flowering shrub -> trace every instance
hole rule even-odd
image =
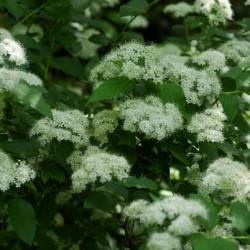
[[[250,36],[249,1],[209,0],[181,1],[133,0],[69,0],[57,1],[5,0],[0,3],[0,100],[0,249],[81,250],[250,250]]]

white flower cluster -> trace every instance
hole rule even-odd
[[[219,158],[209,165],[209,166],[205,173],[200,185],[200,189],[202,193],[208,194],[212,194],[216,192],[219,195],[224,198],[231,198],[235,200],[243,201],[243,202],[247,201],[250,197],[250,172],[246,166],[240,162],[234,161],[229,158]]]
[[[109,153],[102,150],[96,147],[89,147],[83,155],[80,151],[76,151],[71,154],[67,160],[67,161],[71,166],[73,170],[72,178],[72,182],[73,188],[75,192],[80,192],[86,188],[89,183],[94,183],[98,181],[102,183],[109,181],[113,178],[120,180],[127,178],[130,170],[130,165],[124,157]]]
[[[171,13],[174,17],[178,18],[180,17],[184,17],[194,12],[195,10],[194,6],[185,2],[180,2],[176,4],[170,4],[165,7],[164,10],[165,13]]]
[[[219,71],[223,69],[226,65],[226,61],[225,56],[224,54],[218,51],[214,50],[207,50],[198,55],[197,55],[192,58],[192,62],[200,66],[206,67],[209,70],[215,71]]]
[[[250,5],[250,0],[247,0],[245,3],[245,5]]]
[[[175,82],[181,86],[183,90],[187,103],[198,105],[202,104],[204,100],[212,100],[220,94],[221,90],[221,86],[220,81],[216,74],[216,71],[222,68],[225,64],[224,57],[222,53],[214,51],[206,51],[197,56],[193,58],[193,62],[202,66],[206,66],[205,69],[199,70],[192,67],[186,65],[188,61],[188,58],[183,56],[169,54],[168,52],[161,56],[161,63],[165,70],[165,78]],[[164,52],[163,48],[160,48],[160,51]],[[175,49],[176,53],[179,51]]]
[[[13,91],[16,87],[20,81],[24,81],[30,85],[37,86],[42,86],[42,82],[40,78],[35,75],[31,73],[16,69],[0,68],[0,91]]]
[[[225,222],[227,223],[224,223],[220,225],[216,225],[211,232],[211,234],[215,236],[216,237],[225,237],[229,235],[233,235],[233,225],[231,223]]]
[[[94,130],[94,136],[102,143],[104,143],[108,142],[108,134],[112,133],[117,128],[118,124],[119,113],[117,111],[113,110],[107,110],[105,109],[95,114],[92,121],[92,125]]]
[[[159,50],[153,45],[148,45],[146,46],[136,42],[132,42],[122,45],[117,49],[108,54],[96,67],[91,70],[90,80],[96,84],[96,86],[100,85],[103,80],[107,80],[112,78],[124,76],[130,79],[141,80],[151,80],[156,83],[162,83],[164,75],[163,72],[163,68],[160,63],[159,58]]]
[[[12,185],[19,187],[23,184],[29,181],[34,179],[36,175],[35,171],[33,170],[23,161],[14,162],[6,153],[1,150],[0,151],[0,162],[1,160],[0,167],[0,189],[1,191],[5,191],[9,189]]]
[[[203,13],[208,19],[211,24],[213,24],[217,25],[220,23],[224,23],[228,20],[231,20],[233,16],[233,12],[230,1],[228,0],[196,0],[195,5],[196,11],[199,12]]]
[[[183,67],[179,72],[181,80],[180,84],[183,90],[187,103],[195,104],[196,105],[200,105],[202,104],[204,100],[212,100],[220,94],[221,90],[221,85],[219,79],[214,72],[192,69],[194,68]]]
[[[192,116],[191,120],[187,128],[188,132],[192,133],[197,134],[197,141],[200,142],[208,141],[209,142],[223,142],[224,140],[223,130],[224,128],[224,123],[223,123],[226,119],[225,113],[224,115],[221,105],[208,109],[207,109],[202,113],[198,113]]]
[[[176,105],[171,103],[163,104],[159,98],[153,96],[149,96],[144,99],[130,99],[126,101],[120,105],[120,118],[124,121],[123,128],[125,130],[133,132],[139,132],[145,134],[149,138],[153,138],[159,140],[161,140],[171,135],[177,131],[183,128],[183,119],[181,114]]]
[[[190,235],[197,232],[200,228],[197,222],[196,218],[199,217],[207,219],[208,214],[206,209],[199,201],[188,199],[186,199],[181,196],[174,194],[163,199],[152,203],[151,204],[146,201],[142,200],[138,200],[133,202],[128,206],[124,208],[123,212],[123,216],[133,220],[137,219],[146,226],[155,225],[153,224],[163,225],[167,223],[166,231],[162,233],[153,233],[150,237],[147,243],[148,250],[149,249],[163,250],[161,249],[174,250],[181,249],[180,239],[178,237]]]
[[[0,29],[0,66],[1,64],[0,71],[0,92],[8,91],[9,92],[13,91],[20,82],[23,81],[30,85],[38,86],[42,86],[42,82],[40,78],[33,74],[20,69],[20,67],[28,63],[27,60],[24,48],[17,42],[7,30]],[[11,64],[15,64],[15,67],[13,69],[13,65],[10,67]]]
[[[181,241],[176,237],[166,232],[162,232],[164,233],[153,233],[150,237],[147,243],[147,249],[152,250],[181,250],[182,248]]]
[[[38,136],[39,141],[44,145],[50,143],[54,138],[58,141],[70,141],[77,146],[87,145],[89,140],[88,130],[89,124],[88,119],[85,114],[78,110],[68,110],[66,111],[52,110],[53,120],[48,118],[43,118],[36,122],[36,123],[33,127],[30,132],[30,136]]]
[[[229,41],[224,44],[217,49],[224,54],[227,60],[233,61],[234,63],[239,64],[243,61],[249,56],[250,52],[250,42],[241,40],[237,40],[236,39]]]
[[[21,45],[21,44],[16,41],[11,35],[8,31],[1,29],[0,32],[1,33],[0,38],[0,61],[4,61],[6,59],[11,62],[17,64],[15,65],[20,66],[26,64],[27,64],[26,54],[25,53],[24,49]]]
[[[140,216],[141,221],[146,225],[150,225],[154,224],[163,225],[166,219],[168,219],[172,221],[168,229],[172,231],[170,232],[177,235],[188,235],[192,233],[197,231],[198,225],[193,219],[198,217],[207,218],[207,211],[205,207],[198,201],[185,199],[181,196],[177,195],[173,195],[152,203],[145,207]],[[185,222],[187,224],[181,224]]]
[[[122,213],[125,218],[128,218],[133,220],[140,219],[143,211],[148,204],[149,203],[145,200],[140,199],[133,202],[124,208]]]

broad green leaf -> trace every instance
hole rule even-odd
[[[187,17],[185,20],[185,24],[188,28],[189,29],[195,29],[200,27],[204,25],[205,24],[205,20],[204,17],[198,16],[199,17],[189,16],[191,17]]]
[[[107,37],[108,36],[106,36],[102,34],[98,35],[94,35],[88,40],[96,44],[103,45],[101,46],[106,46],[108,45],[110,41]]]
[[[147,0],[131,0],[126,4],[121,6],[120,9],[120,15],[123,16],[135,16],[143,14],[147,12],[148,8],[148,4]]]
[[[200,153],[204,154],[210,162],[211,161],[215,159],[218,158],[218,149],[216,144],[215,143],[205,142],[201,142],[200,144],[199,142]]]
[[[14,90],[13,93],[20,103],[24,104],[36,110],[45,116],[51,118],[53,118],[51,110],[49,106],[43,97],[43,93],[45,92],[45,89],[35,86],[31,86],[24,82],[20,82]]]
[[[236,80],[237,89],[241,90],[242,89],[250,89],[250,75],[249,71],[244,71],[244,73],[243,71],[241,75],[239,75],[239,76]],[[250,67],[250,65],[248,65],[248,70]]]
[[[181,162],[182,163],[189,166],[190,162],[185,151],[186,150],[183,150],[182,146],[181,146],[177,144],[172,143],[168,143],[167,148],[173,156],[175,158]]]
[[[167,83],[165,84],[160,86],[158,94],[164,103],[166,103],[168,102],[177,104],[180,108],[183,108],[185,105],[185,99],[184,94],[182,88],[178,85],[174,83]]]
[[[230,218],[232,222],[232,224],[235,228],[239,229],[239,231],[243,232],[247,230],[250,226],[250,212],[246,205],[240,202],[235,202],[231,204],[230,211]]]
[[[206,208],[208,213],[208,217],[206,220],[202,218],[200,218],[201,224],[206,228],[210,230],[214,228],[217,224],[219,220],[218,216],[218,212],[216,207],[213,204],[210,199],[199,194],[192,194],[190,197],[193,199],[200,201]]]
[[[222,95],[220,98],[220,102],[221,102],[225,113],[230,121],[234,120],[235,117],[239,111],[239,97],[234,95]]]
[[[204,236],[200,234],[195,236],[191,239],[191,242],[194,250],[239,250],[238,245],[236,242],[229,240],[228,240],[221,238],[207,238]]]
[[[234,79],[235,80],[240,77],[240,76],[243,72],[243,70],[239,67],[234,67],[230,68],[227,72],[222,75],[222,77]]]
[[[63,169],[59,167],[55,166],[45,166],[42,171],[41,176],[42,179],[44,183],[47,183],[48,180],[51,179],[55,180],[59,182],[64,182],[65,180],[65,175]]]
[[[47,193],[45,192],[46,195],[44,195],[39,204],[38,212],[38,216],[37,216],[39,223],[39,227],[43,229],[46,229],[50,227],[53,221],[53,219],[57,211],[57,207],[55,201],[55,196],[52,192],[48,193],[47,189]],[[48,188],[52,189],[52,187],[49,187],[47,184],[46,186],[45,184],[44,189]]]
[[[0,142],[0,148],[4,149],[6,151],[20,155],[32,156],[36,155],[39,148],[39,144],[37,141],[20,139],[16,139],[11,141]]]
[[[217,147],[224,152],[229,155],[233,155],[238,156],[240,155],[240,150],[238,149],[233,145],[227,142],[223,142],[225,143],[217,143]]]
[[[70,75],[74,77],[83,78],[84,76],[85,69],[81,63],[80,62],[80,61],[74,58],[68,57],[57,57],[59,58],[54,58],[51,65],[54,68],[63,72],[68,75]]]
[[[143,177],[137,178],[133,176],[129,176],[124,182],[124,186],[129,187],[129,188],[134,187],[139,189],[143,189],[156,190],[157,188],[157,184],[153,181],[147,178]]]
[[[93,208],[98,209],[109,212],[115,209],[115,207],[118,201],[118,198],[113,195],[112,195],[107,192],[100,191],[96,192],[91,192],[87,197],[85,201],[84,206],[86,208]]]
[[[26,243],[30,245],[31,245],[34,239],[36,230],[36,225],[35,212],[31,204],[21,199],[12,199],[8,204],[8,211],[10,218],[11,224],[14,230],[21,239]]]
[[[22,11],[23,13],[21,6],[20,7],[17,0],[4,0],[4,4],[9,13],[15,17],[17,19],[19,19],[22,15]]]
[[[111,99],[117,97],[130,91],[131,91],[134,86],[135,85],[133,81],[128,79],[124,77],[119,77],[121,78],[116,78],[109,80],[105,81],[96,89],[95,89],[93,93],[90,97],[88,103],[89,101],[89,103],[98,101]]]

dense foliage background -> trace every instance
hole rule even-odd
[[[132,0],[128,1],[110,0],[2,0],[0,4],[0,214],[0,249],[79,250],[111,249],[190,250],[250,250],[250,174],[249,169],[250,151],[250,5],[249,1],[234,1],[220,0],[196,1]]]

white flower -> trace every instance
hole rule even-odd
[[[224,128],[224,123],[223,123],[226,119],[225,113],[224,115],[221,105],[217,107],[212,107],[214,108],[207,109],[202,113],[198,113],[192,116],[191,120],[187,128],[188,132],[197,134],[197,141],[200,142],[206,141],[211,142],[223,142],[224,140],[223,130]]]
[[[188,216],[184,215],[180,215],[178,218],[173,221],[172,222],[170,226],[168,227],[168,231],[175,235],[181,236],[184,235],[189,235],[198,232],[199,228],[199,226]]]
[[[246,201],[250,198],[250,173],[247,167],[243,164],[239,162],[232,160],[228,158],[219,158],[210,164],[204,175],[204,176],[200,185],[200,189],[203,193],[208,194],[212,194],[216,192],[223,197],[227,198],[231,198],[235,200]]]
[[[200,105],[202,104],[204,100],[212,100],[219,95],[221,91],[221,87],[220,82],[218,78],[213,72],[197,70],[196,70],[192,68],[184,67],[179,70],[180,79],[181,83],[180,84],[183,90],[187,103],[189,103],[193,104]]]
[[[208,70],[216,71],[220,71],[221,70],[226,66],[225,62],[225,58],[224,54],[218,51],[214,50],[208,50],[204,52],[203,52],[199,55],[193,57],[192,59],[193,63],[197,64],[201,66],[207,67]]]
[[[108,153],[95,147],[89,147],[84,155],[79,151],[75,151],[70,156],[67,161],[71,166],[74,171],[72,175],[72,182],[74,191],[80,192],[86,188],[89,183],[94,183],[98,181],[102,183],[109,181],[113,178],[120,180],[127,178],[130,170],[130,166],[127,161],[124,157]]]
[[[224,223],[220,225],[216,225],[213,229],[211,233],[215,236],[218,237],[227,237],[225,236],[233,235],[233,225],[230,223]]]
[[[144,45],[135,42],[131,42],[126,44],[122,45],[117,49],[112,51],[91,71],[90,80],[95,83],[96,86],[100,85],[102,81],[114,78],[123,76],[132,79],[140,81],[141,80],[152,81],[156,83],[162,83],[164,76],[164,69],[160,62],[159,57],[160,59],[159,51],[156,46],[152,45]]]
[[[44,145],[50,143],[54,138],[58,141],[70,141],[76,145],[79,146],[83,145],[87,145],[89,141],[89,137],[87,129],[89,125],[89,121],[85,114],[78,110],[70,110],[64,111],[52,110],[53,120],[48,118],[43,118],[36,122],[36,123],[33,127],[30,132],[30,136],[38,136],[39,141]]]
[[[190,219],[195,218],[199,216],[205,219],[207,218],[207,211],[205,207],[199,202],[194,200],[189,200],[182,197],[178,195],[174,195],[167,197],[159,201],[156,201],[151,204],[147,205],[141,215],[141,220],[147,225],[157,224],[162,225],[167,218],[171,220],[173,220],[179,217],[180,216],[186,216],[190,218]]]
[[[25,183],[29,181],[34,179],[36,175],[35,171],[30,168],[24,161],[20,161],[16,163],[10,158],[7,154],[0,150],[0,190],[5,191],[6,191],[13,185],[17,187],[19,187]]]
[[[196,0],[195,5],[196,11],[199,12],[203,13],[208,18],[210,23],[213,24],[217,25],[220,23],[224,23],[228,20],[231,20],[233,15],[233,12],[230,1],[228,0]]]
[[[147,243],[147,249],[152,250],[181,250],[182,248],[180,240],[176,237],[166,232],[162,232],[164,233],[153,233],[150,237]]]
[[[246,0],[245,5],[250,5],[250,0]]]
[[[94,131],[94,135],[101,143],[105,143],[108,142],[108,134],[112,133],[117,128],[118,124],[119,113],[117,111],[111,110],[102,110],[94,115],[92,122],[92,124]]]
[[[14,62],[18,67],[27,63],[26,55],[23,47],[16,41],[12,38],[5,38],[1,41],[0,42],[0,56],[2,56],[6,57],[9,61]]]
[[[41,79],[35,75],[31,73],[20,70],[10,69],[4,68],[0,68],[0,90],[10,91],[10,92],[14,90],[20,82],[21,81],[25,81],[28,85],[35,86],[41,86],[43,85]]]
[[[6,38],[7,38],[11,39],[12,37],[12,36],[9,31],[5,30],[7,29],[0,28],[0,40],[2,40]]]
[[[250,52],[250,42],[246,41],[243,41],[234,39],[234,40],[229,41],[224,44],[218,48],[219,51],[223,53],[226,57],[226,59],[232,61],[237,64],[240,64],[245,58],[249,56]]]
[[[141,99],[134,99],[128,100],[121,104],[120,108],[121,108],[120,116],[123,121],[124,119],[123,129],[133,132],[139,132],[145,134],[149,138],[154,138],[158,140],[161,140],[173,134],[178,130],[182,129],[183,125],[183,119],[181,114],[177,107],[174,104],[168,103],[164,105],[159,98],[152,96],[148,96],[145,100]]]
[[[123,209],[123,213],[122,211],[124,217],[127,218],[135,220],[136,219],[140,219],[140,217],[142,213],[145,208],[145,206],[149,203],[145,200],[138,200],[134,201]]]
[[[194,12],[195,11],[194,6],[189,4],[185,2],[179,2],[179,3],[167,5],[164,9],[164,13],[169,13],[173,14],[173,16],[177,18],[182,17],[184,17]]]

